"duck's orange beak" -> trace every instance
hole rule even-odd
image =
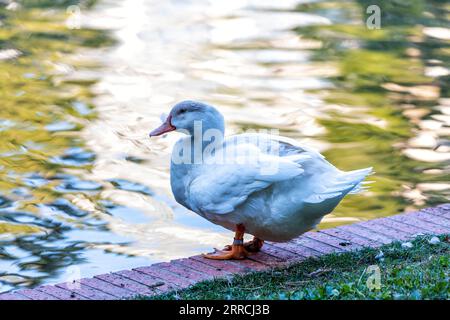
[[[171,124],[171,115],[169,115],[164,123],[159,127],[150,132],[149,135],[150,137],[157,136],[161,135],[168,132],[176,130],[176,127]]]

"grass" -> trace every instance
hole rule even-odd
[[[450,293],[450,242],[448,235],[439,237],[440,242],[436,244],[429,243],[431,236],[421,236],[412,241],[413,248],[405,248],[398,242],[375,249],[364,249],[360,251],[340,254],[330,254],[317,259],[309,259],[285,269],[277,269],[267,272],[261,272],[244,275],[237,275],[228,279],[218,279],[199,283],[188,289],[152,297],[138,297],[137,299],[173,300],[220,299],[232,300],[237,299],[249,300],[260,299],[288,299],[299,300],[310,299],[314,300],[327,299],[335,300],[372,299],[450,299]],[[377,286],[376,273],[377,268],[380,272],[379,286]]]

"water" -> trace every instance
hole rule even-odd
[[[448,5],[443,1],[369,1],[381,6],[383,11],[382,30],[367,30],[364,23],[367,1],[240,1],[200,0],[183,1],[103,0],[90,9],[83,1],[81,29],[68,30],[65,25],[65,7],[77,1],[59,1],[59,8],[51,1],[27,0],[15,11],[1,7],[0,52],[0,135],[0,291],[63,281],[75,276],[85,277],[195,254],[229,243],[231,234],[177,205],[170,193],[168,165],[171,146],[179,136],[175,134],[149,141],[147,133],[159,124],[159,115],[176,102],[187,98],[205,101],[219,107],[226,117],[228,134],[254,129],[280,129],[280,134],[294,138],[321,151],[333,163],[345,171],[373,165],[376,171],[370,191],[362,195],[347,197],[319,227],[324,228],[401,212],[448,201],[449,193],[450,128],[449,67]]]

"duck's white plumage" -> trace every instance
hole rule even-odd
[[[174,130],[183,130],[188,135],[177,142],[172,153],[171,170],[171,187],[176,200],[181,204],[212,222],[234,231],[237,225],[245,225],[245,231],[260,239],[275,241],[287,241],[315,227],[325,215],[331,212],[348,193],[356,193],[362,189],[362,182],[373,169],[369,168],[346,172],[341,171],[327,161],[320,153],[307,147],[299,145],[295,140],[283,137],[256,133],[235,135],[216,141],[214,152],[208,152],[209,145],[205,143],[203,135],[196,134],[195,123],[201,121],[203,132],[212,129],[224,133],[224,117],[213,107],[203,103],[192,101],[184,101],[174,106],[162,126],[152,131],[151,136],[157,135]],[[195,145],[201,145],[202,159],[196,163],[190,155],[190,163],[179,162],[180,149],[184,155],[186,145],[190,146],[189,155],[195,154]]]
[[[273,241],[287,241],[315,227],[326,214],[330,213],[346,194],[360,189],[362,180],[371,172],[371,168],[347,172],[341,171],[328,162],[321,154],[311,149],[298,145],[295,140],[282,137],[259,134],[244,134],[228,137],[224,142],[223,155],[219,152],[204,160],[204,164],[193,166],[178,183],[182,181],[185,198],[185,205],[205,218],[228,229],[233,230],[237,224],[244,224],[247,232],[261,239]],[[172,166],[171,176],[177,177],[176,166]],[[221,156],[225,161],[214,159]],[[275,153],[273,148],[279,149]]]

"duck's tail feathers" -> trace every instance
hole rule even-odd
[[[349,193],[350,194],[354,194],[362,192],[368,189],[370,187],[366,186],[374,181],[363,181],[367,176],[373,174],[374,172],[372,166],[367,168],[352,171],[346,172],[343,175],[343,179],[349,183],[354,185],[354,186]]]
[[[319,192],[314,193],[304,200],[305,202],[310,203],[318,203],[333,199],[340,199],[347,194],[354,194],[362,191],[368,188],[364,185],[371,182],[367,181],[363,181],[367,176],[373,173],[371,166],[370,168],[361,169],[347,172],[342,172],[335,177],[332,182],[325,186],[325,188]]]

